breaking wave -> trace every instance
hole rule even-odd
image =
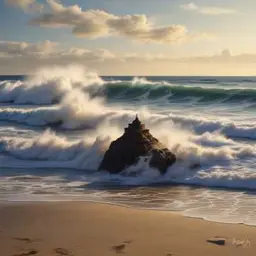
[[[24,81],[4,81],[0,82],[0,102],[12,102],[16,104],[36,104],[34,105],[50,104],[58,102],[68,93],[75,89],[78,89],[92,96],[103,96],[110,100],[116,99],[129,100],[133,99],[142,100],[154,100],[164,98],[171,102],[176,101],[183,101],[189,98],[192,98],[200,103],[206,102],[227,103],[249,102],[256,103],[256,89],[249,84],[249,86],[241,87],[236,84],[232,85],[212,84],[207,83],[203,80],[205,84],[196,84],[185,81],[182,83],[169,82],[164,80],[160,81],[152,81],[145,78],[136,77],[131,80],[117,80],[100,78],[96,73],[87,71],[79,67],[70,66],[65,69],[61,68],[42,69],[38,71],[32,76],[27,77]]]
[[[142,78],[140,79],[136,78],[130,82],[123,82],[111,84],[105,84],[104,86],[106,94],[110,98],[114,97],[116,98],[129,99],[138,98],[145,95],[148,100],[154,100],[160,98],[166,97],[168,95],[168,101],[181,100],[185,99],[189,97],[196,98],[200,102],[242,102],[246,101],[251,102],[256,102],[256,89],[242,88],[223,88],[219,86],[217,87],[202,87],[190,85],[185,85],[171,84],[165,81],[159,82],[151,82],[147,80]]]
[[[164,111],[150,110],[144,107],[126,108],[116,104],[108,104],[108,99],[121,98],[127,99],[135,97],[142,99],[142,95],[147,95],[147,99],[160,97],[179,98],[194,97],[211,100],[215,99],[244,101],[256,101],[255,89],[224,88],[207,87],[183,86],[165,81],[150,81],[144,78],[134,78],[130,81],[122,80],[101,79],[96,73],[86,71],[78,67],[69,67],[62,69],[57,68],[40,70],[23,81],[3,81],[0,87],[0,101],[11,101],[17,104],[31,104],[31,106],[19,106],[15,105],[1,106],[0,121],[10,121],[27,125],[33,130],[32,126],[51,128],[57,132],[65,130],[81,130],[81,138],[74,141],[48,130],[37,136],[29,139],[4,136],[0,137],[1,154],[1,166],[46,167],[57,167],[96,170],[110,141],[121,135],[123,129],[134,117],[137,112],[146,125],[159,140],[164,142],[177,156],[178,162],[170,168],[165,176],[161,177],[143,161],[125,171],[125,175],[114,177],[126,184],[154,182],[157,176],[157,182],[163,182],[167,181],[190,184],[204,184],[216,186],[221,184],[240,187],[244,186],[243,180],[255,181],[254,169],[255,149],[253,145],[240,142],[233,138],[256,139],[256,126],[250,119],[236,120],[195,116],[181,111],[174,114],[166,105]],[[135,179],[128,176],[135,171],[140,174]],[[190,167],[199,164],[200,168],[192,171]],[[238,180],[239,182],[233,183],[229,180]],[[254,185],[245,183],[254,189]],[[49,104],[46,106],[37,106],[41,104]],[[127,103],[128,99],[122,102]]]
[[[256,151],[255,147],[256,131],[255,109],[256,103],[256,78],[172,78],[106,77],[101,78],[95,73],[79,67],[70,66],[65,68],[48,68],[39,70],[32,76],[17,80],[6,77],[0,84],[0,102],[5,103],[0,105],[0,200],[13,199],[30,200],[52,196],[64,201],[67,195],[71,195],[70,199],[85,198],[95,200],[137,205],[139,197],[140,202],[157,208],[185,210],[185,215],[202,217],[215,220],[214,215],[209,217],[205,209],[212,213],[212,204],[216,206],[216,216],[219,216],[219,211],[228,212],[228,222],[233,216],[235,222],[255,223],[254,206],[250,197],[246,197],[244,191],[256,190],[256,167],[255,163]],[[114,175],[97,171],[104,154],[111,142],[123,133],[123,128],[134,119],[136,112],[154,136],[164,143],[177,157],[177,162],[167,170],[166,175],[160,175],[158,171],[149,167],[147,162],[142,157],[137,164],[126,169],[120,174]],[[179,202],[175,202],[176,190],[149,186],[148,185],[178,184],[224,188],[217,199],[214,190],[204,189],[208,196],[200,192],[192,193],[188,187],[188,194],[184,196],[184,189],[179,196]],[[231,200],[226,188],[243,189],[242,193],[236,192]],[[238,205],[237,200],[242,194],[246,201],[241,201],[234,218],[234,208]],[[115,192],[108,190],[108,186],[119,189]],[[136,186],[136,189],[126,190],[127,186]],[[150,191],[144,195],[141,191],[146,188]],[[225,216],[219,219],[226,221]],[[248,214],[248,204],[251,208]]]
[[[174,127],[186,130],[191,130],[198,134],[202,134],[206,132],[218,132],[230,138],[235,138],[256,139],[256,128],[255,124],[250,122],[241,124],[229,121],[213,120],[208,119],[191,115],[158,114],[143,108],[136,111],[132,110],[125,110],[114,107],[108,107],[102,98],[94,98],[92,99],[87,95],[75,90],[64,97],[62,101],[59,105],[47,107],[31,108],[21,109],[23,108],[10,108],[0,109],[0,120],[5,121],[11,121],[23,124],[38,126],[44,126],[53,125],[60,128],[69,130],[86,129],[96,129],[106,125],[114,125],[119,127],[123,127],[138,113],[142,116],[144,121],[149,128],[154,127],[156,124],[161,130],[161,126],[167,126],[170,128]]]
[[[202,135],[196,135],[190,132],[184,131],[166,129],[162,130],[156,128],[152,130],[158,138],[165,140],[167,145],[176,155],[178,160],[176,164],[168,169],[166,174],[162,177],[156,170],[150,169],[145,161],[141,161],[135,166],[133,166],[124,171],[123,175],[103,176],[101,182],[113,180],[119,181],[122,185],[155,184],[153,183],[173,182],[187,184],[239,187],[256,188],[256,184],[251,182],[256,180],[256,175],[253,169],[253,161],[252,164],[252,169],[243,169],[242,164],[238,170],[233,169],[235,161],[247,161],[256,156],[256,152],[254,147],[244,144],[235,142],[219,134],[206,133]],[[46,130],[43,134],[29,139],[5,137],[0,139],[0,147],[2,153],[7,154],[6,158],[1,157],[1,167],[43,168],[47,167],[72,168],[85,170],[97,170],[104,154],[112,139],[116,137],[116,134],[108,134],[108,136],[101,136],[96,132],[85,136],[80,139],[73,141],[68,140],[64,137],[56,134],[50,130]],[[190,169],[193,164],[199,164],[200,168]],[[175,138],[171,135],[175,133]],[[133,173],[137,173],[135,177]]]
[[[69,66],[64,69],[56,67],[50,68],[40,69],[32,76],[27,77],[24,81],[4,81],[0,82],[0,102],[12,102],[16,104],[33,104],[37,105],[44,104],[49,104],[58,102],[66,95],[76,89],[82,90],[90,86],[101,86],[104,82],[96,73],[87,71],[83,68],[74,66]]]
[[[47,129],[43,134],[31,139],[15,138],[15,139],[7,137],[0,139],[1,151],[8,154],[16,159],[38,161],[44,161],[44,163],[40,162],[40,167],[53,166],[63,167],[63,161],[65,168],[97,169],[100,161],[104,153],[110,142],[109,138],[95,138],[94,140],[83,138],[80,140],[71,142],[64,137],[58,136],[53,132]],[[30,165],[29,162],[27,168]],[[31,167],[34,167],[33,163]]]

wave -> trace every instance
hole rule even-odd
[[[165,122],[172,121],[175,125],[183,128],[190,129],[194,131],[199,134],[202,134],[206,132],[219,132],[223,134],[228,137],[233,138],[256,139],[256,127],[254,123],[243,123],[243,126],[230,121],[213,120],[207,119],[203,117],[199,117],[191,115],[187,115],[185,116],[169,114],[167,117],[162,117],[159,121]]]
[[[85,129],[95,129],[99,130],[105,126],[111,126],[111,128],[116,127],[123,129],[134,117],[138,112],[146,125],[151,129],[165,127],[165,129],[171,129],[174,127],[180,129],[193,131],[197,134],[203,134],[207,132],[217,132],[231,138],[256,139],[256,127],[253,122],[249,122],[241,124],[233,121],[225,121],[220,119],[216,120],[212,120],[208,118],[194,116],[189,114],[185,116],[184,115],[164,114],[155,113],[144,108],[133,110],[125,110],[117,106],[115,107],[109,107],[104,103],[104,99],[100,98],[90,98],[90,96],[82,93],[78,90],[74,90],[63,98],[63,99],[59,105],[46,107],[32,108],[4,108],[0,109],[0,120],[5,121],[11,121],[23,124],[38,126],[46,126],[53,125],[60,128],[68,130]]]
[[[136,189],[123,192],[123,187],[171,184],[216,187],[227,189],[256,190],[256,167],[255,163],[256,151],[255,147],[256,131],[255,119],[253,115],[248,115],[244,112],[232,112],[233,116],[229,118],[224,111],[214,119],[199,112],[206,106],[205,102],[216,103],[221,102],[227,104],[231,102],[238,103],[231,106],[255,107],[255,89],[252,84],[242,89],[240,82],[224,82],[214,78],[188,79],[156,81],[152,78],[117,78],[113,79],[101,78],[95,73],[72,66],[63,69],[41,69],[34,75],[19,81],[0,81],[0,102],[12,102],[16,104],[31,104],[31,106],[10,105],[2,104],[0,110],[0,118],[2,128],[0,132],[0,180],[2,193],[0,199],[43,200],[51,199],[62,200],[70,195],[70,200],[83,199],[114,201],[115,197],[113,191],[108,191],[108,187],[118,187],[119,200],[123,203],[137,205],[137,198],[148,204],[148,194],[143,193],[145,197]],[[158,171],[149,167],[142,157],[137,164],[116,175],[97,171],[104,154],[111,142],[122,134],[125,126],[134,119],[136,112],[154,135],[177,155],[177,162],[167,170],[166,175],[160,175]],[[184,211],[191,216],[205,216],[204,206],[207,202],[212,213],[212,201],[202,195],[201,191],[193,196],[190,192],[186,200],[198,207],[191,206],[192,212]],[[204,105],[191,111],[182,108],[170,109],[166,103],[187,101],[192,97],[195,103],[200,102]],[[154,189],[162,195],[161,199],[154,195],[151,206],[157,201],[173,208],[165,199],[174,197],[163,194],[163,190]],[[237,199],[236,195],[232,198],[224,192],[219,198],[230,198],[224,202],[220,202],[216,209],[228,208],[227,203]],[[153,108],[149,111],[144,105],[157,99],[165,108]],[[134,100],[142,102],[143,107],[131,106],[125,104]],[[246,219],[248,215],[240,211],[241,216]],[[19,126],[8,121],[24,124]],[[181,191],[181,202],[185,196]],[[233,203],[230,208],[234,214]],[[256,83],[249,80],[244,83]],[[150,187],[151,196],[154,188]],[[135,200],[130,199],[134,194]],[[192,210],[199,210],[196,214]],[[250,102],[242,105],[241,102]],[[123,196],[126,192],[128,197]]]
[[[0,138],[1,150],[10,154],[20,159],[47,160],[57,160],[64,161],[74,159],[79,154],[87,152],[90,147],[97,145],[98,154],[101,151],[101,156],[108,147],[111,141],[115,139],[122,134],[122,130],[118,127],[113,128],[113,123],[108,125],[102,126],[89,132],[85,132],[83,137],[78,141],[70,141],[48,129],[43,134],[30,138],[11,138],[7,136]],[[206,132],[200,135],[193,133],[192,131],[180,129],[180,127],[170,126],[167,123],[155,122],[149,123],[149,127],[153,134],[167,145],[170,150],[177,154],[177,158],[184,163],[187,162],[190,164],[195,162],[203,164],[209,162],[232,160],[237,157],[255,156],[256,152],[252,146],[236,142],[217,132]],[[108,132],[104,133],[106,129]]]
[[[108,136],[98,136],[98,132],[83,137],[76,141],[70,141],[65,138],[60,136],[49,130],[40,135],[29,139],[5,137],[0,139],[0,146],[1,152],[7,154],[7,157],[1,156],[1,167],[30,168],[68,168],[83,169],[86,175],[88,170],[93,170],[101,182],[117,181],[122,185],[136,185],[160,183],[177,183],[216,186],[221,186],[240,187],[244,186],[256,188],[255,182],[256,178],[254,159],[256,155],[254,147],[232,141],[219,134],[206,133],[202,135],[196,135],[190,132],[172,129],[172,131],[166,129],[159,131],[158,127],[155,126],[154,133],[158,138],[165,139],[166,144],[177,156],[178,161],[175,165],[170,167],[165,175],[161,176],[159,172],[149,167],[146,162],[142,159],[138,164],[127,169],[120,175],[107,175],[103,174],[98,177],[97,170],[103,156],[111,141],[116,135],[108,133]],[[200,168],[195,169],[191,169],[190,166],[200,163]],[[243,164],[237,166],[238,161]],[[247,164],[251,160],[251,167]],[[247,165],[243,166],[245,162]]]
[[[110,141],[121,135],[124,127],[132,120],[137,113],[153,134],[177,155],[178,161],[174,166],[170,167],[166,175],[162,177],[158,172],[149,168],[146,162],[142,160],[135,166],[131,167],[125,171],[124,175],[114,176],[108,176],[109,180],[118,179],[123,184],[166,182],[173,182],[189,184],[207,184],[212,185],[227,184],[227,186],[233,186],[230,180],[237,180],[238,187],[244,185],[243,179],[248,179],[247,186],[256,186],[248,183],[255,180],[255,147],[240,142],[231,138],[241,138],[256,139],[256,125],[252,122],[226,121],[220,118],[216,120],[185,114],[181,111],[177,114],[171,114],[168,109],[161,113],[157,110],[149,111],[144,107],[140,109],[137,107],[130,110],[115,104],[111,106],[106,103],[107,98],[123,97],[127,99],[133,97],[142,99],[146,94],[148,99],[166,96],[173,98],[191,96],[196,90],[195,97],[204,98],[208,97],[212,98],[214,93],[220,98],[226,97],[230,100],[235,97],[244,97],[249,101],[249,92],[241,89],[226,89],[185,87],[159,82],[150,81],[140,78],[135,78],[131,81],[104,81],[95,74],[71,66],[69,71],[61,69],[51,70],[47,69],[39,71],[34,77],[30,77],[24,82],[19,81],[12,85],[2,84],[3,95],[1,99],[12,99],[15,103],[50,104],[57,100],[59,104],[47,106],[32,106],[0,107],[0,121],[11,121],[28,125],[47,127],[51,126],[68,130],[82,129],[84,137],[77,141],[71,141],[52,132],[48,131],[34,138],[0,137],[1,161],[1,167],[15,166],[15,168],[56,167],[64,168],[89,169],[96,170]],[[191,167],[200,164],[200,168],[191,171]],[[255,96],[252,89],[250,93],[251,101]],[[135,178],[130,177],[134,172],[138,173]]]
[[[141,97],[143,95],[147,94],[147,99],[152,100],[168,96],[169,101],[185,99],[189,97],[197,98],[198,102],[216,102],[220,101],[224,103],[227,102],[241,102],[245,101],[254,102],[256,101],[256,89],[252,89],[236,88],[231,89],[216,87],[209,87],[187,86],[166,84],[167,82],[158,83],[154,82],[144,81],[139,80],[139,83],[136,79],[136,81],[116,83],[106,84],[104,86],[105,91],[106,95],[110,99],[114,97],[128,100]]]
[[[74,168],[83,169],[83,168],[96,170],[103,156],[104,152],[110,143],[110,139],[106,137],[96,138],[92,141],[89,139],[83,138],[78,141],[69,141],[64,137],[58,136],[50,130],[46,130],[44,133],[31,139],[16,138],[4,137],[0,139],[1,152],[8,154],[16,159],[23,160],[30,160],[26,167],[35,167],[35,162],[33,165],[33,160],[40,164],[38,167],[55,167]],[[2,159],[2,165],[4,165],[4,159]]]
[[[65,95],[73,90],[78,89],[82,90],[90,86],[95,86],[93,87],[101,86],[104,82],[96,73],[87,71],[83,68],[75,66],[69,66],[65,68],[59,68],[57,67],[41,69],[35,72],[34,76],[30,76],[24,81],[4,81],[0,82],[0,102],[12,102],[16,104],[33,104],[37,105],[44,104],[50,104],[58,102],[62,99]]]
[[[0,102],[12,102],[16,104],[35,104],[35,105],[56,103],[61,101],[65,95],[75,89],[79,89],[92,97],[103,96],[111,100],[120,99],[128,101],[134,99],[154,100],[164,98],[171,102],[176,101],[183,101],[192,98],[198,102],[228,103],[249,102],[256,103],[256,90],[254,87],[232,86],[222,86],[216,83],[215,79],[201,79],[204,81],[210,81],[212,85],[208,83],[204,86],[199,86],[192,83],[175,84],[165,80],[157,81],[152,81],[142,77],[136,77],[131,80],[104,80],[95,73],[76,66],[70,66],[64,69],[62,68],[49,68],[38,70],[33,76],[29,76],[25,81],[4,81],[0,82]]]

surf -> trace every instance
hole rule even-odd
[[[110,100],[120,99],[128,101],[131,100],[145,100],[152,101],[163,98],[170,102],[182,102],[185,100],[193,99],[200,103],[221,103],[225,104],[234,103],[243,103],[247,102],[256,104],[256,89],[248,82],[244,84],[240,82],[228,84],[226,83],[218,83],[213,79],[207,80],[202,78],[198,83],[187,80],[183,81],[169,81],[161,80],[155,81],[142,77],[135,77],[130,80],[122,80],[110,78],[101,78],[97,73],[82,69],[84,68],[73,66],[69,66],[65,69],[58,68],[44,69],[38,70],[35,74],[27,77],[23,80],[11,81],[13,80],[5,80],[0,82],[0,102],[19,104],[31,104],[40,105],[58,103],[70,92],[76,88],[93,97],[98,96],[102,96]]]
[[[242,179],[244,172],[232,171],[245,164],[248,172],[247,176],[249,181],[254,179],[254,166],[255,148],[253,142],[256,137],[256,128],[253,118],[231,119],[226,116],[222,117],[214,115],[195,115],[193,105],[188,105],[189,111],[184,111],[184,107],[169,108],[168,103],[162,102],[161,108],[152,108],[143,106],[149,101],[158,97],[168,99],[180,98],[184,101],[185,97],[204,99],[208,97],[216,100],[238,98],[248,102],[253,100],[255,89],[233,88],[222,88],[218,81],[201,79],[200,87],[193,85],[181,85],[173,80],[168,81],[160,79],[156,81],[145,78],[116,79],[102,78],[96,73],[79,67],[70,66],[64,69],[59,68],[38,70],[35,74],[20,81],[2,81],[1,87],[3,91],[2,100],[13,100],[8,106],[1,106],[0,113],[0,120],[11,125],[21,124],[33,131],[40,129],[37,136],[28,135],[23,138],[11,138],[4,133],[0,140],[1,151],[3,155],[1,163],[3,167],[23,166],[28,168],[45,167],[84,169],[96,170],[105,151],[110,142],[121,135],[125,126],[138,114],[145,124],[160,141],[165,141],[167,147],[178,156],[178,164],[168,170],[165,181],[189,184],[205,184],[217,186],[222,182],[229,186],[229,179]],[[142,161],[131,169],[139,174],[134,178],[128,178],[130,172],[126,170],[126,175],[117,178],[123,180],[139,183],[146,177],[146,182],[152,183],[151,175],[156,172],[149,168]],[[65,131],[74,132],[79,131],[81,139],[71,140]],[[131,98],[140,100],[141,104],[133,106]],[[190,167],[199,163],[201,167],[192,171]],[[162,178],[157,175],[159,182],[163,182]],[[202,82],[211,84],[203,87]],[[202,107],[196,105],[196,110]],[[122,107],[125,103],[129,107]],[[31,104],[26,107],[22,104]],[[249,145],[245,140],[250,140]]]

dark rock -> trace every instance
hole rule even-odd
[[[115,141],[112,142],[103,159],[100,165],[99,170],[105,170],[111,173],[118,173],[122,171],[126,168],[137,163],[140,157],[151,157],[149,162],[149,166],[158,169],[162,174],[166,172],[167,168],[173,164],[176,160],[176,156],[166,148],[155,138],[151,135],[149,131],[139,120],[136,115],[136,118],[125,130],[124,134],[119,138]]]

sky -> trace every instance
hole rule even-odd
[[[0,74],[29,74],[42,67],[76,65],[83,66],[96,71],[101,75],[240,75],[256,75],[256,19],[255,12],[256,0],[156,0],[24,0],[0,0]]]

